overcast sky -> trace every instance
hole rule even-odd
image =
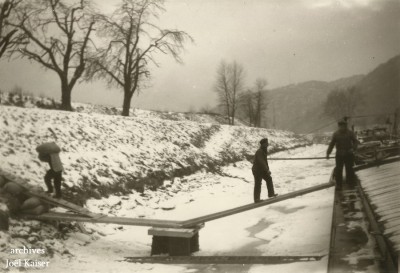
[[[270,88],[311,80],[319,80],[328,81],[357,74],[367,74],[379,64],[400,53],[400,1],[377,0],[195,0],[168,0],[165,4],[166,11],[160,18],[160,24],[166,28],[175,28],[186,31],[194,38],[195,42],[187,45],[186,51],[182,56],[184,64],[177,64],[171,57],[159,56],[161,66],[153,70],[151,85],[138,96],[133,96],[133,106],[141,108],[180,111],[215,105],[216,95],[212,92],[217,67],[222,59],[229,61],[235,60],[243,65],[246,71],[246,81],[249,86],[258,77],[267,78]],[[8,90],[17,85],[36,94],[60,97],[59,80],[52,71],[45,71],[35,64],[19,60],[9,62],[2,60],[0,64],[0,89]],[[109,90],[104,82],[98,81],[90,83],[80,83],[73,91],[73,100],[118,106],[122,106],[122,92],[115,88]],[[111,11],[118,0],[95,0],[101,9]]]

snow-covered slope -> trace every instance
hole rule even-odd
[[[146,118],[163,119],[177,121],[191,121],[203,123],[222,124],[229,124],[229,120],[224,116],[219,114],[207,113],[176,112],[147,110],[135,108],[132,108],[129,115],[138,118]],[[15,106],[27,108],[56,109],[60,107],[60,102],[51,98],[43,97],[38,97],[20,93],[2,92],[0,89],[0,105],[11,106]],[[116,115],[121,115],[122,109],[117,107],[76,102],[72,102],[72,106],[75,112],[93,114]],[[241,126],[246,126],[247,124],[236,118],[235,124]]]
[[[202,169],[212,170],[228,163],[250,158],[257,148],[259,139],[269,137],[271,144],[271,152],[308,144],[307,141],[289,132],[205,123],[199,123],[187,121],[176,121],[147,117],[125,117],[109,115],[91,114],[6,106],[0,106],[0,169],[11,172],[18,176],[28,179],[30,183],[42,185],[43,176],[47,167],[37,159],[36,146],[44,142],[54,141],[62,147],[61,158],[65,169],[63,185],[81,193],[86,193],[90,196],[98,196],[113,192],[128,192],[133,189],[141,191],[146,187],[155,188],[161,185],[164,180],[193,173]]]

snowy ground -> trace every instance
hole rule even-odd
[[[54,141],[63,148],[60,156],[65,168],[63,185],[71,189],[100,194],[119,191],[141,190],[141,184],[158,186],[163,179],[193,173],[198,170],[244,159],[252,155],[257,148],[259,139],[269,137],[272,149],[279,150],[296,147],[310,143],[290,132],[236,126],[220,125],[187,121],[175,121],[149,117],[125,117],[99,114],[69,113],[62,111],[20,108],[0,105],[0,161],[2,170],[12,172],[19,177],[27,179],[29,183],[42,185],[43,175],[48,167],[38,160],[35,148],[41,143]]]
[[[200,251],[195,255],[326,255],[328,251],[334,190],[331,188],[207,223],[200,233]],[[179,265],[139,264],[124,262],[124,257],[135,256],[146,256],[150,255],[151,237],[147,235],[147,228],[99,224],[85,224],[86,229],[94,231],[90,236],[74,232],[63,244],[72,255],[55,255],[50,261],[50,267],[39,272],[149,272],[153,273],[186,272],[326,272],[327,258],[318,261],[273,265]],[[114,196],[97,200],[89,200],[88,205],[91,210],[116,215],[134,217],[138,216],[155,219],[187,219],[252,202],[252,177],[249,162],[245,161],[226,166],[220,175],[201,172],[182,178],[180,182],[170,181],[165,183],[165,188],[154,191],[147,190],[142,194],[133,194],[122,198]],[[281,194],[327,182],[333,166],[333,160],[321,160],[317,161],[275,161],[270,163],[276,191]],[[273,157],[283,157],[320,156],[325,152],[326,146],[316,145],[311,147],[294,149],[290,152],[277,153]],[[266,198],[266,186],[261,195]]]
[[[250,163],[244,159],[253,155],[261,138],[268,137],[274,151],[302,146],[310,142],[290,132],[184,121],[172,121],[165,117],[159,118],[153,113],[138,112],[138,116],[127,118],[101,114],[69,113],[58,111],[0,106],[0,168],[28,180],[30,184],[43,185],[42,178],[47,166],[38,161],[35,146],[46,141],[56,141],[62,148],[61,157],[65,166],[64,184],[71,189],[78,188],[91,192],[109,186],[137,183],[143,178],[162,180],[156,189],[146,185],[141,191],[129,190],[129,194],[110,190],[107,198],[89,199],[87,205],[91,211],[120,216],[182,220],[200,216],[252,202],[253,182]],[[0,232],[0,263],[11,258],[8,254],[10,248],[24,245],[45,248],[49,253],[34,258],[50,261],[50,266],[39,272],[266,272],[324,272],[326,268],[326,257],[322,261],[263,266],[206,265],[201,266],[132,264],[124,261],[124,257],[135,256],[149,256],[151,247],[151,237],[147,235],[147,228],[100,224],[84,224],[90,235],[78,232],[76,226],[64,233],[49,225],[35,221],[23,221],[13,219],[8,233]],[[200,250],[197,255],[327,255],[334,189],[327,189],[283,202],[207,223],[200,233]],[[281,194],[327,182],[333,167],[333,160],[313,161],[280,161],[270,162],[276,192]],[[321,144],[274,154],[274,157],[322,156],[327,148]],[[267,193],[264,185],[262,197],[266,199]],[[210,165],[216,168],[203,168]],[[236,162],[229,165],[225,162]]]

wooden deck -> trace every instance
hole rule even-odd
[[[370,168],[357,172],[361,182],[361,186],[371,206],[371,208],[376,217],[380,231],[389,242],[391,248],[399,255],[400,251],[400,161],[371,168]]]

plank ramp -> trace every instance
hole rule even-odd
[[[136,218],[123,217],[109,216],[105,216],[97,218],[93,218],[71,213],[52,212],[48,212],[40,215],[20,215],[26,218],[38,220],[57,221],[68,221],[83,222],[98,223],[115,224],[122,225],[143,226],[147,226],[169,228],[177,228],[181,227],[180,223],[175,221],[165,220],[144,219]]]
[[[334,186],[334,184],[330,183],[323,184],[307,188],[282,195],[262,201],[257,203],[253,203],[231,209],[211,214],[195,218],[182,222],[182,227],[189,227],[193,226],[210,221],[229,216],[246,211],[258,208],[264,206],[279,202],[313,192],[325,189]]]
[[[96,216],[92,217],[85,211],[79,211],[78,214],[87,214],[87,216],[67,213],[61,213],[51,212],[40,215],[24,215],[24,217],[40,220],[74,221],[81,222],[104,223],[127,225],[158,227],[171,228],[190,228],[201,225],[206,222],[233,215],[239,213],[275,203],[300,196],[309,193],[332,187],[334,183],[327,183],[307,188],[262,201],[258,203],[253,203],[227,210],[199,217],[187,220],[181,221],[162,220],[154,219],[119,217],[101,215],[101,217]],[[55,200],[60,204],[59,199]],[[49,199],[47,200],[51,201],[53,200]]]

